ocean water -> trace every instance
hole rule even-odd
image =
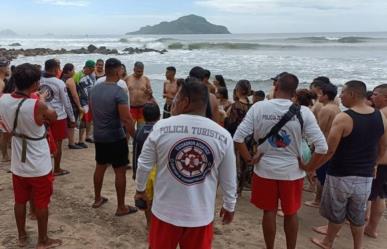
[[[371,91],[374,86],[383,83],[387,83],[387,32],[385,33],[325,33],[259,34],[203,35],[176,35],[158,36],[154,35],[130,36],[68,36],[0,38],[0,47],[9,48],[9,44],[16,42],[20,43],[22,48],[64,48],[69,49],[86,47],[90,44],[121,50],[128,47],[167,49],[167,53],[161,55],[157,53],[149,53],[117,56],[127,67],[130,74],[135,61],[142,61],[145,65],[145,74],[150,78],[156,98],[162,103],[162,84],[164,79],[165,67],[174,65],[177,69],[177,77],[186,77],[191,67],[198,65],[210,70],[213,76],[222,73],[231,92],[236,82],[241,79],[247,79],[251,81],[254,90],[268,90],[271,86],[270,78],[283,71],[294,73],[299,77],[302,87],[307,87],[313,78],[324,75],[329,77],[334,84],[343,85],[346,81],[355,79],[364,81]],[[88,55],[57,55],[63,65],[72,62],[79,71],[87,59],[106,59],[110,57],[96,54]],[[35,57],[20,57],[11,63],[16,65],[25,62],[44,64],[44,61],[53,56],[39,56]]]

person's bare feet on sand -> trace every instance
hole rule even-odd
[[[376,238],[378,237],[378,233],[377,233],[373,231],[367,227],[365,227],[364,232],[365,235],[371,238],[377,239]]]
[[[311,239],[312,243],[313,243],[321,248],[326,249],[332,249],[332,244],[327,242],[327,241],[322,240],[315,238],[313,238]]]
[[[47,238],[45,242],[41,242],[37,244],[36,249],[45,249],[54,248],[59,246],[62,245],[62,241],[58,239],[55,239]]]
[[[22,235],[24,236],[19,236],[18,241],[18,247],[26,247],[27,245],[27,239],[28,239],[27,235]]]
[[[323,225],[325,226],[312,227],[312,230],[317,233],[319,234],[326,235],[327,235],[328,225]],[[339,233],[335,236],[338,237],[339,237]]]
[[[92,208],[98,208],[102,206],[103,205],[108,202],[108,198],[103,197],[102,196],[99,200],[94,202],[92,206]]]

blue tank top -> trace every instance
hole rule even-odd
[[[344,111],[353,119],[353,128],[351,133],[346,137],[342,138],[334,155],[331,161],[331,165],[328,169],[328,175],[340,177],[351,176],[372,177],[373,168],[375,167],[378,153],[378,146],[380,138],[384,135],[384,126],[381,112],[377,110],[369,114],[361,114],[351,110]]]

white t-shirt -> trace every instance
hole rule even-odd
[[[46,104],[56,111],[58,118],[58,120],[62,120],[68,118],[73,122],[75,122],[75,119],[71,103],[69,97],[67,93],[67,88],[65,84],[62,80],[55,78],[57,77],[51,77],[47,78],[42,76],[41,81],[41,91],[47,91],[48,95],[46,98]]]
[[[153,166],[157,164],[157,172],[152,209],[152,213],[162,221],[181,227],[195,227],[206,226],[214,220],[215,204],[218,181],[223,191],[223,207],[230,212],[235,210],[237,184],[236,179],[236,165],[232,138],[226,130],[211,120],[201,116],[184,114],[162,120],[155,124],[143,147],[142,152],[138,160],[137,179],[137,188],[140,192],[145,190],[147,177]]]
[[[259,163],[255,165],[254,171],[258,176],[269,179],[282,180],[296,180],[305,177],[305,172],[299,169],[298,158],[301,158],[302,148],[301,144],[303,135],[309,143],[314,145],[316,153],[323,154],[327,153],[328,147],[325,138],[318,125],[314,115],[307,107],[301,105],[301,115],[303,119],[303,131],[301,131],[301,124],[295,115],[281,130],[277,138],[271,137],[266,140],[263,144],[259,146],[259,151],[264,154]],[[243,121],[239,126],[234,136],[234,142],[243,143],[245,138],[253,133],[255,141],[266,136],[270,131],[272,127],[276,124],[289,109],[292,104],[291,100],[281,99],[271,99],[273,100],[258,102],[252,106],[246,115]]]
[[[21,160],[22,154],[22,138],[12,136],[11,172],[17,176],[26,177],[38,177],[47,175],[52,169],[50,153],[47,139],[43,139],[35,141],[31,140],[27,140],[26,160],[23,164]],[[42,138],[45,134],[45,129],[44,125],[38,125],[35,120],[35,110],[38,100],[32,99],[27,99],[20,108],[16,130],[17,133],[26,135],[32,138]],[[9,94],[5,94],[0,97],[0,125],[2,129],[10,133],[13,128],[17,107],[22,98],[13,97]]]

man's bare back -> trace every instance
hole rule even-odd
[[[320,128],[325,136],[327,138],[332,125],[332,123],[337,114],[341,112],[341,111],[338,105],[334,103],[329,103],[324,106],[322,106],[318,113],[317,118]]]
[[[153,99],[152,92],[152,90],[149,78],[145,76],[141,76],[140,78],[136,78],[134,75],[130,75],[126,80],[130,95],[130,105],[134,107],[137,106],[142,106]]]
[[[171,82],[172,81],[168,80],[164,81],[164,92],[163,97],[165,98],[166,102],[166,104],[171,105],[174,98],[177,93],[178,90],[177,81],[176,79]]]

